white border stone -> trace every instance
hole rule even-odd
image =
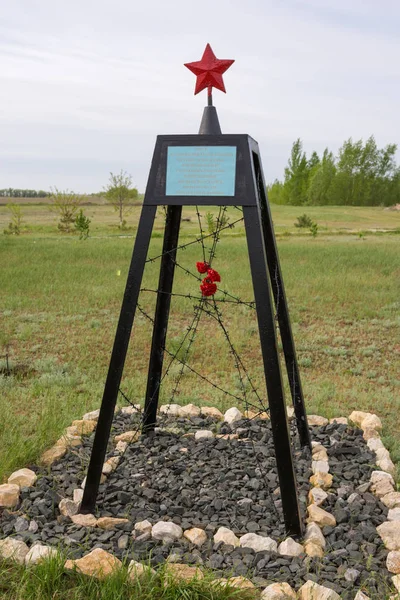
[[[368,446],[377,455],[377,464],[382,471],[374,471],[371,476],[371,489],[386,504],[391,510],[400,507],[400,492],[398,499],[394,487],[394,481],[392,475],[396,470],[387,450],[380,439],[379,431],[383,426],[376,414],[353,411],[348,419],[344,417],[337,417],[329,420],[318,415],[310,415],[310,425],[322,426],[331,423],[347,424],[349,420],[363,429],[363,434]],[[311,490],[308,497],[310,503],[308,507],[309,517],[303,546],[288,537],[275,551],[276,542],[270,538],[253,534],[243,534],[240,539],[229,529],[221,527],[214,536],[214,541],[225,541],[227,534],[233,545],[246,547],[246,541],[252,536],[260,539],[264,545],[268,542],[271,551],[286,555],[298,555],[304,552],[312,556],[322,556],[326,543],[318,523],[309,515],[317,512],[323,516],[334,517],[319,507],[324,501],[322,494],[316,493],[315,497],[321,496],[317,503]],[[64,456],[70,446],[81,445],[81,435],[88,435],[95,427],[87,426],[78,431],[77,424],[83,421],[98,421],[99,409],[83,415],[82,421],[75,421],[55,445],[42,455],[42,463],[49,466]],[[311,489],[324,489],[324,482],[329,490],[331,478],[326,450],[320,443],[312,442],[312,460],[313,475],[310,479],[311,483],[319,483]],[[186,535],[180,526],[168,521],[160,521],[153,525],[148,522],[147,530],[141,534],[151,536],[157,539],[164,539],[168,532],[161,534],[166,525],[170,527],[171,539],[179,539]],[[187,417],[201,415],[201,408],[191,404],[184,406],[170,404],[160,407],[160,413]],[[57,554],[57,549],[35,543],[27,553],[25,559],[26,564],[36,562],[36,555],[40,561]],[[105,462],[106,472],[112,472],[117,466],[121,456],[129,445],[128,441],[118,440],[116,448],[117,456],[112,456]],[[339,597],[328,588],[308,582],[298,590],[299,598],[303,598],[309,587],[328,593],[327,599]],[[216,579],[215,583],[236,585],[236,580],[243,580],[239,587],[255,587],[247,578],[233,578],[228,579]],[[78,515],[71,515],[71,521],[88,521],[86,526],[93,527],[100,520],[91,515]],[[244,416],[235,406],[225,412],[229,420],[225,420],[232,423]],[[203,414],[221,419],[222,413],[214,407],[207,407]],[[140,404],[122,409],[123,414],[132,414],[140,411]],[[261,592],[261,597],[267,599],[273,587],[280,584],[272,584]],[[76,489],[74,493],[74,502],[78,504],[82,497],[82,490]],[[395,511],[396,519],[387,521],[383,524],[386,528],[394,523],[397,528],[399,522]],[[366,595],[358,591],[354,600],[370,600]],[[141,573],[146,567],[140,563],[134,563],[135,570]],[[396,560],[400,549],[395,541],[396,548],[390,546],[391,554],[396,554]],[[396,574],[392,579],[396,588],[400,584],[400,575]],[[380,496],[378,484],[384,485],[386,494]],[[134,533],[139,533],[140,523],[134,525]],[[4,538],[2,546],[7,545],[7,540],[16,541],[12,538]],[[131,443],[138,440],[139,435],[131,437]],[[72,561],[67,561],[66,568],[71,568]],[[107,474],[102,474],[103,483]],[[294,554],[284,554],[290,550]],[[110,559],[118,560],[110,554]],[[10,479],[19,472],[11,474]],[[14,560],[22,560],[16,556]],[[395,561],[389,561],[389,566]]]

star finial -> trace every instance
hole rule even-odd
[[[208,88],[208,96],[211,96],[213,87],[226,93],[222,75],[235,61],[233,60],[221,59],[217,59],[209,43],[207,44],[201,60],[196,62],[188,63],[184,65],[197,76],[195,90],[194,94],[197,94],[204,89]]]

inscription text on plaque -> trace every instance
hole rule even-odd
[[[236,158],[236,146],[168,146],[166,181],[166,196],[235,196]]]

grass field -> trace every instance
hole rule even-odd
[[[370,231],[394,231],[400,229],[400,212],[379,207],[348,207],[344,206],[320,207],[304,207],[272,205],[272,210],[276,234],[293,233],[300,234],[304,233],[293,225],[299,216],[306,212],[312,219],[318,223],[320,232],[325,234]],[[10,219],[10,213],[6,206],[9,203],[20,204],[27,233],[36,234],[55,235],[57,231],[56,225],[57,215],[49,209],[50,202],[48,198],[42,199],[40,203],[35,203],[33,199],[18,198],[14,199],[0,198],[0,233],[6,228]],[[91,226],[92,235],[118,235],[116,214],[111,206],[103,201],[99,204],[91,204],[82,207],[85,213],[92,221]],[[127,218],[129,228],[127,233],[132,234],[135,230],[141,206],[133,206],[132,212]],[[191,218],[193,229],[197,231],[197,226],[194,211],[188,208],[184,212],[184,216]]]
[[[56,218],[45,205],[23,205],[24,229],[22,236],[0,235],[0,400],[0,484],[13,469],[36,462],[41,452],[52,444],[73,419],[99,406],[130,260],[140,207],[134,207],[125,232],[117,230],[115,213],[106,205],[84,207],[91,222],[91,236],[86,240],[57,233]],[[332,416],[348,415],[354,408],[377,412],[384,421],[384,440],[394,459],[400,463],[400,259],[400,213],[377,208],[308,208],[272,206],[272,210],[308,412]],[[184,584],[166,583],[163,573],[131,583],[125,570],[104,582],[64,572],[62,557],[30,569],[0,562],[0,598],[18,600],[76,600],[133,598],[140,600],[157,598],[203,600],[246,599],[244,591],[215,587],[208,576],[204,581]],[[190,365],[224,389],[240,396],[240,382],[223,334],[215,320],[203,314],[189,357]],[[239,223],[222,234],[213,266],[222,274],[222,288],[244,300],[253,300],[243,225]],[[231,339],[263,398],[265,393],[255,312],[246,305],[219,304]],[[144,316],[137,315],[121,388],[134,402],[144,402],[151,329]],[[175,402],[215,405],[224,409],[236,403],[185,369]],[[178,296],[173,298],[167,348],[177,351],[193,317],[193,301]],[[173,293],[199,295],[198,282],[178,268]],[[196,261],[202,260],[201,248],[196,243],[178,253],[178,262],[193,273]],[[196,214],[190,209],[185,211],[180,242],[191,242],[198,233]],[[180,366],[172,362],[160,393],[163,402],[171,401]],[[294,226],[297,217],[305,212],[320,225],[317,238]],[[162,248],[163,214],[157,218],[149,256],[157,256]],[[156,289],[159,263],[148,263],[143,288]],[[140,305],[152,316],[154,309],[155,293],[142,291]],[[0,204],[0,232],[8,226],[10,212]],[[241,217],[239,212],[229,210],[230,223]]]
[[[4,354],[8,353],[13,375],[0,377],[0,482],[14,469],[35,461],[41,452],[59,437],[61,431],[84,412],[99,407],[132,249],[139,208],[135,207],[127,223],[132,227],[122,234],[116,227],[116,217],[109,206],[85,207],[92,221],[90,239],[80,242],[76,235],[58,235],[54,217],[44,205],[23,207],[28,230],[21,236],[0,235],[0,356],[0,369],[6,367]],[[272,206],[273,218],[279,237],[279,248],[308,412],[329,416],[347,415],[355,408],[377,412],[384,420],[384,439],[396,460],[400,462],[400,374],[400,236],[393,233],[400,228],[400,213],[381,209],[328,207],[311,209]],[[213,320],[204,315],[190,355],[190,364],[225,389],[239,394],[239,381],[223,335]],[[222,288],[246,300],[253,300],[243,226],[238,224],[222,234],[214,266],[222,275]],[[222,304],[224,321],[234,344],[259,389],[265,395],[254,310],[244,305]],[[121,388],[136,402],[143,402],[150,343],[150,326],[140,314],[136,321]],[[176,402],[214,405],[225,408],[235,403],[189,372],[185,372]],[[168,347],[176,351],[193,315],[193,302],[179,297],[173,299],[168,341]],[[325,229],[315,238],[294,228],[294,221],[305,211]],[[198,283],[178,269],[174,293],[199,295]],[[187,269],[195,270],[195,262],[202,259],[200,248],[195,244],[180,252],[178,259]],[[194,212],[189,210],[184,215],[181,242],[189,242],[198,231]],[[172,364],[162,390],[162,402],[169,402],[180,367]],[[158,215],[150,255],[159,255],[162,243],[163,215]],[[158,261],[147,266],[144,287],[157,289]],[[139,302],[152,315],[155,294],[143,291]],[[0,206],[0,232],[8,224],[8,213],[5,206]],[[241,216],[233,210],[229,214],[231,222]],[[381,230],[359,236],[356,231]]]
[[[159,568],[156,575],[149,573],[133,580],[129,577],[126,564],[116,573],[102,581],[76,573],[65,572],[64,567],[65,557],[62,555],[29,568],[23,566],[0,561],[0,600],[11,600],[154,600],[158,599],[173,600],[254,600],[254,595],[229,585],[225,587],[213,584],[214,578],[211,573],[206,573],[204,579],[185,582],[172,579],[165,569]]]

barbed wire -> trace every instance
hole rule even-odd
[[[178,250],[184,250],[190,246],[196,244],[196,243],[201,244],[204,240],[212,237],[215,238],[215,236],[220,234],[220,232],[226,229],[230,229],[234,228],[237,223],[243,222],[243,216],[233,222],[227,224],[220,228],[220,230],[217,235],[217,231],[211,232],[184,244],[181,244],[162,253],[153,257],[146,258],[146,263],[153,262],[158,259],[162,258],[165,254],[173,253]]]
[[[143,287],[140,291],[146,293],[160,294],[161,293],[195,302],[193,308],[193,317],[177,349],[172,352],[166,347],[162,348],[164,352],[170,359],[159,382],[160,385],[171,370],[174,361],[180,365],[178,373],[175,377],[171,395],[171,404],[179,392],[179,387],[186,370],[197,376],[213,388],[249,407],[255,408],[259,415],[263,412],[269,413],[269,409],[257,390],[239,354],[234,347],[218,304],[228,303],[230,305],[244,305],[254,310],[256,302],[244,300],[219,287],[217,293],[222,294],[222,298],[213,297],[211,302],[205,296],[198,296],[191,293],[166,292],[158,289]],[[234,367],[237,373],[239,381],[239,387],[242,391],[243,397],[231,392],[201,373],[189,364],[188,359],[197,334],[202,315],[209,316],[217,322],[229,347],[229,352],[233,357]],[[211,268],[216,256],[217,245],[222,232],[243,221],[243,216],[230,224],[226,206],[219,207],[213,230],[209,234],[205,234],[199,209],[197,205],[195,209],[200,235],[190,242],[178,245],[174,250],[182,250],[194,244],[199,244],[204,262]],[[176,267],[198,282],[203,281],[198,272],[194,273],[175,258],[173,261]],[[145,310],[139,302],[137,308],[147,321],[154,325],[154,320]],[[163,253],[147,260],[147,262],[152,262],[166,254]],[[255,396],[257,402],[250,402],[248,396],[249,392]],[[205,245],[205,240],[212,240],[211,248],[207,249]],[[243,214],[241,206],[234,208]],[[166,219],[166,208],[163,207],[164,214]],[[158,392],[158,384],[154,393]],[[250,387],[250,391],[246,388]]]
[[[248,419],[253,411],[252,420],[265,413],[269,415],[268,402],[261,396],[232,340],[221,309],[222,304],[245,306],[253,310],[255,309],[255,301],[244,300],[225,289],[218,287],[218,297],[212,296],[211,299],[191,293],[165,292],[156,288],[144,287],[139,290],[143,293],[168,294],[172,297],[182,298],[194,302],[192,318],[177,347],[172,351],[165,344],[162,350],[168,359],[148,405],[150,406],[155,394],[159,392],[160,386],[170,374],[173,366],[178,363],[179,369],[174,378],[169,405],[171,405],[178,394],[185,373],[189,372],[199,378],[213,389],[234,400],[244,407],[244,414]],[[202,373],[190,364],[191,350],[196,338],[201,320],[204,316],[213,319],[218,325],[229,348],[228,352],[233,358],[233,365],[238,377],[240,395],[229,390]],[[167,254],[176,255],[176,251],[183,251],[196,244],[200,246],[203,261],[211,268],[217,256],[217,248],[222,232],[233,228],[244,220],[242,207],[234,207],[242,216],[230,223],[227,214],[227,207],[219,207],[214,229],[209,234],[205,233],[199,208],[195,206],[200,235],[190,241],[155,256],[147,258],[146,263],[153,263]],[[171,257],[175,267],[197,282],[201,282],[203,277],[189,269],[176,259]],[[142,424],[146,419],[146,409],[140,410],[120,387],[119,391],[123,399],[140,413]],[[254,454],[263,478],[267,476],[253,439],[250,438]],[[140,314],[154,327],[154,320],[139,301],[136,306]],[[269,486],[265,485],[274,511],[278,514]],[[278,292],[275,320],[278,320],[279,303],[280,297]],[[205,241],[211,241],[211,246],[206,248]],[[140,431],[142,425],[138,423],[136,431]],[[168,408],[163,415],[168,418]],[[258,188],[261,182],[257,181]]]

